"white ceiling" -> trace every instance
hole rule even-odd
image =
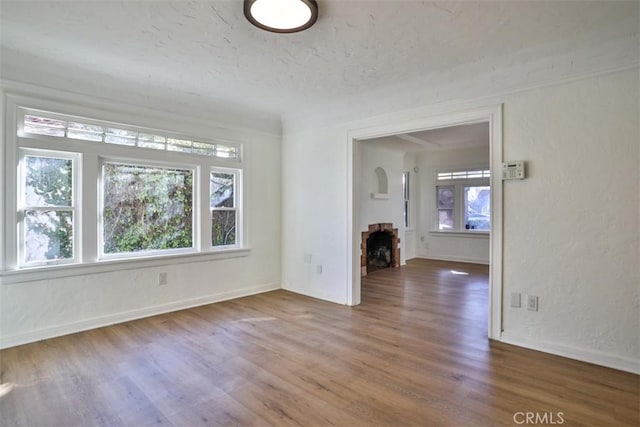
[[[366,141],[367,146],[376,146],[399,151],[406,152],[440,151],[467,148],[485,147],[489,150],[489,122],[477,123],[453,126],[416,132],[372,139]]]
[[[355,102],[366,93],[411,82],[424,86],[447,77],[452,70],[473,73],[489,73],[497,67],[509,68],[524,61],[533,61],[631,37],[638,36],[638,2],[553,2],[490,1],[434,2],[406,0],[382,1],[318,0],[320,15],[316,25],[304,32],[295,34],[272,34],[253,27],[243,18],[242,1],[165,1],[155,0],[119,1],[113,0],[55,1],[1,0],[2,77],[10,79],[134,102],[145,102],[165,110],[158,102],[207,109],[214,106],[221,110],[258,117],[275,117],[313,107],[328,108],[332,102]]]

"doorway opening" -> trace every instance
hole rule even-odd
[[[409,122],[387,124],[349,132],[349,222],[350,252],[348,256],[351,266],[348,279],[347,300],[349,305],[360,304],[364,249],[374,257],[373,264],[387,264],[392,256],[381,238],[374,244],[383,248],[369,251],[369,241],[364,241],[364,233],[369,225],[379,220],[364,222],[375,213],[380,218],[399,218],[400,228],[399,239],[402,265],[409,252],[408,258],[414,257],[489,264],[489,338],[500,339],[502,328],[502,182],[500,176],[502,157],[502,106],[496,106],[414,120]],[[368,167],[372,172],[381,167],[387,171],[389,191],[383,198],[368,187]],[[369,149],[398,149],[403,146],[406,153],[413,153],[414,159],[396,167],[389,163],[393,155],[372,155]],[[465,250],[456,257],[450,250],[446,255],[439,254],[432,248],[450,245],[454,241]],[[483,148],[471,139],[459,138],[466,133],[470,135],[486,132]],[[397,206],[398,214],[384,214],[384,204]],[[480,158],[473,158],[472,154],[483,149],[485,154]],[[424,159],[441,159],[440,165],[431,164]],[[447,141],[446,136],[456,133],[457,141]],[[465,154],[468,158],[466,162],[456,158]]]

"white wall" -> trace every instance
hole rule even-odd
[[[530,178],[520,182],[509,182],[504,185],[504,298],[508,298],[511,292],[523,292],[540,296],[539,312],[504,307],[504,340],[526,346],[619,368],[640,372],[639,302],[640,264],[639,260],[640,192],[638,180],[639,158],[638,68],[627,70],[455,105],[437,105],[399,111],[346,123],[296,123],[286,126],[283,140],[284,220],[283,282],[288,289],[342,303],[346,303],[351,275],[347,232],[350,215],[347,209],[349,179],[347,170],[350,154],[347,150],[349,131],[383,124],[398,123],[480,105],[504,104],[504,159],[529,160]],[[323,275],[312,275],[303,261],[303,251],[313,251],[325,265]]]
[[[357,229],[361,232],[367,231],[370,224],[385,223],[389,222],[397,229],[400,239],[400,264],[404,266],[406,258],[403,235],[404,231],[402,174],[404,170],[404,152],[379,146],[365,141],[360,143],[358,166],[359,179],[362,184],[359,192],[360,204],[360,219]],[[378,199],[372,198],[372,193],[377,193],[377,177],[374,171],[378,166],[386,171],[388,183],[388,199]]]
[[[485,147],[465,148],[442,151],[429,151],[421,153],[418,157],[419,205],[419,230],[416,253],[418,257],[423,258],[468,262],[484,264],[489,264],[489,236],[474,234],[455,236],[432,232],[436,227],[435,220],[436,184],[435,179],[437,171],[482,167],[487,169],[490,163],[489,156],[489,145]]]
[[[513,343],[531,343],[540,348],[578,357],[586,353],[595,361],[614,361],[623,366],[640,368],[640,320],[639,299],[640,285],[639,220],[639,144],[639,72],[635,70],[577,82],[507,97],[504,111],[504,157],[509,160],[527,160],[529,179],[504,183],[504,336]],[[508,308],[508,299],[511,292],[522,292],[540,297],[538,312]]]
[[[281,288],[281,223],[280,136],[255,131],[228,128],[209,122],[194,122],[187,118],[123,106],[111,105],[111,111],[123,115],[123,122],[146,126],[230,139],[244,143],[244,177],[245,227],[251,249],[247,257],[187,263],[167,259],[166,264],[159,267],[124,269],[116,271],[18,283],[0,282],[0,345],[5,347],[158,313],[265,291]],[[158,272],[168,272],[168,285],[158,286]],[[2,162],[0,174],[4,175],[4,163]],[[79,98],[74,96],[73,101],[78,102]]]

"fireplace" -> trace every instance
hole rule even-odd
[[[400,267],[400,254],[398,233],[398,229],[393,227],[393,223],[380,223],[368,225],[368,231],[362,233],[361,254],[361,275],[364,276],[374,271],[386,268],[396,267]]]

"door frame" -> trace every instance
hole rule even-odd
[[[361,301],[360,239],[362,230],[357,229],[359,209],[359,194],[362,189],[357,177],[358,143],[369,139],[466,124],[489,122],[490,168],[491,172],[490,183],[492,192],[491,203],[491,216],[492,224],[490,236],[489,305],[488,338],[499,340],[502,332],[503,292],[502,280],[503,250],[503,186],[501,176],[503,157],[502,104],[492,106],[482,107],[457,112],[435,115],[428,115],[418,119],[381,124],[362,128],[349,130],[347,134],[347,265],[348,269],[346,301],[349,306],[359,305]]]

